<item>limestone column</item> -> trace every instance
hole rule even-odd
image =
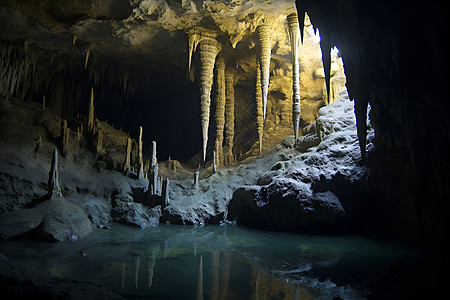
[[[293,104],[293,112],[292,114],[295,138],[297,139],[299,130],[300,122],[300,95],[299,72],[299,59],[298,55],[299,33],[299,27],[298,18],[296,13],[293,13],[287,16],[288,22],[288,26],[290,38],[291,46],[292,57],[293,73],[293,94],[292,98]]]
[[[234,75],[228,71],[225,76],[226,90],[225,120],[225,135],[226,133],[225,141],[226,147],[225,160],[225,164],[229,165],[234,162],[233,149],[234,141],[235,125],[234,90]]]
[[[215,113],[216,125],[216,137],[215,144],[216,162],[217,166],[221,166],[223,163],[223,142],[224,136],[225,114],[225,102],[226,98],[225,87],[225,62],[222,56],[220,54],[216,61],[216,98],[216,109]]]

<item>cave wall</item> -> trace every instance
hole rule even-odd
[[[375,150],[367,159],[367,164],[372,170],[366,185],[369,197],[385,209],[382,217],[386,217],[386,223],[392,222],[396,235],[406,238],[415,235],[432,238],[446,233],[450,213],[449,198],[449,150],[449,105],[447,92],[445,88],[445,68],[448,64],[448,59],[443,50],[448,23],[444,15],[443,3],[436,1],[423,2],[415,1],[386,1],[366,2],[346,0],[332,1],[307,1],[296,1],[299,16],[307,11],[314,25],[320,28],[322,52],[327,52],[334,44],[340,49],[347,77],[347,87],[350,97],[355,100],[355,110],[362,153],[364,159],[366,126],[365,118],[367,107],[370,102],[370,119],[375,131]],[[325,78],[329,76],[328,62],[324,60]]]

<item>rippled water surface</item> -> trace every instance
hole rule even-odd
[[[49,269],[53,276],[100,282],[119,294],[130,299],[148,298],[155,299],[331,299],[336,296],[346,299],[364,299],[367,295],[364,283],[370,276],[398,258],[403,260],[414,259],[418,252],[405,246],[352,236],[319,236],[257,231],[233,225],[196,227],[168,225],[142,230],[122,225],[114,225],[108,230],[98,230],[80,241],[51,244],[23,241],[0,242],[0,250],[8,259]]]

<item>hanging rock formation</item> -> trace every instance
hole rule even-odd
[[[226,98],[225,87],[225,62],[223,56],[219,55],[216,61],[216,108],[215,112],[216,128],[216,137],[215,146],[216,162],[217,166],[221,166],[223,161],[223,144],[224,136],[225,114],[225,102]]]
[[[226,90],[226,95],[225,118],[225,128],[226,138],[225,136],[226,153],[224,153],[225,165],[229,165],[234,162],[233,147],[234,143],[235,123],[235,111],[234,86],[235,82],[233,73],[227,70],[225,78]]]
[[[259,45],[259,58],[261,74],[262,100],[263,98],[263,115],[264,121],[266,117],[267,103],[268,92],[269,86],[270,66],[271,48],[271,30],[268,24],[263,24],[258,26],[257,30]]]
[[[208,133],[210,114],[210,108],[211,98],[210,98],[213,81],[213,75],[215,60],[216,56],[218,52],[218,43],[214,38],[210,37],[202,37],[202,38],[198,45],[199,50],[200,62],[201,66],[199,84],[200,82],[201,98],[201,115],[200,113],[202,130],[203,148],[203,161],[206,161],[206,151],[208,139]]]
[[[261,75],[259,61],[258,59],[257,64],[256,89],[255,91],[256,111],[256,119],[257,129],[259,144],[259,151],[260,155],[262,153],[263,141],[264,126],[263,107],[262,93],[261,86]]]
[[[299,59],[298,54],[299,32],[299,25],[297,15],[295,12],[287,16],[288,21],[288,25],[291,45],[292,63],[293,75],[293,93],[292,97],[293,105],[293,110],[292,115],[294,130],[295,139],[299,138],[298,137],[300,122],[300,95],[299,72]]]
[[[192,60],[192,56],[195,51],[200,40],[200,36],[197,28],[193,28],[187,31],[188,37],[188,73],[190,73]]]
[[[90,101],[88,111],[87,128],[88,132],[92,132],[94,128],[94,95],[93,88],[91,88]]]

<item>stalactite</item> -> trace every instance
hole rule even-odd
[[[263,143],[264,123],[263,112],[263,105],[261,85],[261,74],[260,70],[259,61],[257,63],[256,92],[255,90],[256,112],[256,116],[257,130],[259,141],[259,151],[260,155],[262,153]]]
[[[200,40],[200,35],[197,28],[192,28],[187,32],[188,36],[188,73],[190,73],[192,61],[192,56],[195,51]]]
[[[138,177],[139,179],[143,179],[144,177],[143,166],[144,168],[143,157],[143,143],[142,139],[143,129],[141,125],[139,128],[138,151],[138,167],[137,165],[138,173]]]
[[[271,27],[267,24],[263,24],[258,26],[257,30],[259,43],[259,57],[261,73],[262,99],[263,97],[263,115],[264,121],[266,117],[267,101],[269,84],[270,68],[271,46]]]
[[[88,112],[87,126],[87,130],[90,132],[93,132],[94,126],[94,95],[93,88],[91,88],[90,102]]]
[[[88,48],[84,51],[86,51],[85,54],[85,63],[84,67],[86,70],[88,63],[91,49],[89,48]]]
[[[131,163],[131,148],[132,144],[131,139],[130,137],[127,137],[126,150],[124,162],[123,169],[124,173],[125,172],[129,169],[130,169]]]
[[[48,187],[47,198],[57,197],[61,197],[61,192],[59,184],[58,166],[58,154],[57,149],[55,146],[53,153],[50,171],[49,172]]]
[[[300,122],[300,95],[299,72],[299,59],[298,54],[299,32],[299,25],[297,15],[295,12],[287,16],[288,21],[288,25],[290,38],[292,57],[293,73],[293,94],[292,98],[293,104],[293,111],[292,116],[293,120],[294,130],[295,139],[297,139],[299,130]]]
[[[224,136],[225,114],[225,101],[226,97],[225,90],[225,62],[223,56],[219,55],[216,61],[216,108],[215,112],[216,128],[216,137],[215,144],[216,162],[217,166],[221,166],[223,163],[223,144]]]
[[[225,118],[225,132],[226,134],[225,141],[227,152],[224,156],[225,156],[226,164],[229,165],[234,162],[233,148],[234,140],[235,119],[234,98],[234,76],[231,72],[227,70],[225,79],[226,85],[226,95]]]
[[[216,40],[212,38],[208,37],[204,37],[198,44],[199,50],[200,62],[201,66],[199,84],[200,82],[201,98],[201,124],[202,130],[203,148],[203,161],[206,161],[206,153],[208,138],[208,133],[210,113],[210,105],[211,101],[210,97],[213,80],[213,75],[215,60],[216,56],[218,52],[218,45]]]

